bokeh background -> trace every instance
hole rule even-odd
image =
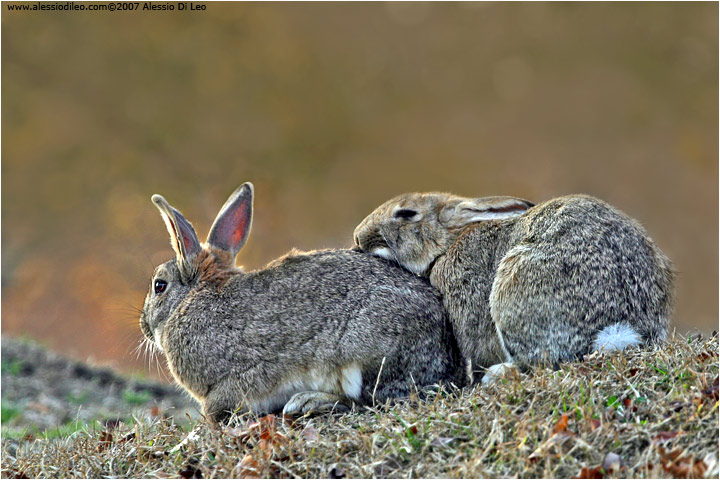
[[[220,206],[236,185],[249,180],[256,184],[256,208],[252,233],[238,263],[255,269],[294,246],[303,249],[350,246],[354,226],[375,206],[404,191],[444,190],[467,196],[515,195],[538,201],[578,191],[602,197],[641,221],[680,271],[674,325],[679,332],[712,331],[718,324],[718,3],[499,3],[243,4],[208,3],[205,12],[11,12],[2,8],[2,334],[29,335],[73,357],[111,363],[126,370],[151,373],[131,351],[140,339],[137,317],[154,265],[171,257],[166,231],[149,197],[160,192],[189,218],[203,237]]]

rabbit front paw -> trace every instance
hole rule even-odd
[[[508,378],[510,375],[517,374],[517,370],[512,362],[506,362],[491,366],[487,369],[485,374],[483,377],[481,382],[483,386],[488,386],[496,383],[501,380]]]
[[[339,413],[349,412],[352,406],[347,400],[340,396],[324,392],[312,391],[305,391],[294,394],[283,408],[283,414],[290,415],[304,415],[308,413],[319,414],[334,412]]]

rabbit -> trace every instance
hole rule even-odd
[[[587,195],[562,196],[537,205],[524,199],[512,197],[465,198],[446,193],[409,193],[389,200],[366,217],[353,232],[357,247],[378,256],[393,260],[418,276],[429,277],[430,283],[440,291],[461,350],[473,370],[487,372],[482,383],[492,382],[510,367],[524,370],[533,365],[543,364],[556,367],[559,362],[578,359],[590,351],[621,349],[631,345],[656,343],[665,339],[674,299],[674,268],[638,222],[601,200]]]
[[[467,378],[459,348],[451,332],[439,293],[426,280],[415,276],[391,262],[355,250],[293,251],[257,271],[245,272],[235,266],[235,258],[248,237],[252,219],[254,186],[245,182],[230,196],[212,225],[206,243],[201,245],[191,224],[159,194],[151,196],[165,223],[176,258],[156,267],[139,320],[144,336],[164,353],[172,377],[200,403],[204,416],[219,422],[237,410],[270,413],[283,410],[289,415],[378,402],[409,395],[413,390],[438,384],[464,386]]]

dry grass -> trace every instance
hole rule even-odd
[[[100,427],[57,440],[26,440],[17,444],[3,438],[2,476],[7,477],[147,477],[151,478],[294,477],[342,478],[347,477],[575,477],[587,478],[630,477],[718,477],[718,337],[687,339],[677,336],[661,348],[591,356],[581,363],[566,364],[559,372],[542,369],[507,379],[492,387],[440,393],[420,402],[415,399],[345,415],[295,419],[238,417],[225,427],[203,424],[196,427],[197,437],[176,448],[188,433],[170,420],[147,421],[106,431]]]

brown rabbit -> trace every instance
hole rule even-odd
[[[670,262],[654,243],[639,223],[601,200],[585,195],[574,195],[557,198],[538,205],[515,197],[464,198],[444,193],[412,193],[399,196],[383,204],[362,221],[355,231],[355,243],[365,251],[394,261],[420,276],[429,276],[431,284],[440,290],[462,352],[475,369],[502,370],[505,362],[525,366],[545,362],[553,366],[561,361],[575,359],[594,349],[621,349],[629,345],[657,342],[665,337],[672,309],[674,273]]]
[[[164,352],[173,377],[202,405],[203,413],[218,421],[238,408],[262,413],[284,409],[288,414],[327,410],[354,403],[365,404],[408,395],[415,389],[440,383],[464,385],[463,361],[453,337],[439,295],[428,283],[388,261],[350,250],[331,250],[302,253],[294,251],[257,271],[245,272],[234,266],[235,256],[244,244],[251,228],[253,185],[247,182],[236,190],[221,209],[210,230],[207,243],[201,245],[191,224],[159,194],[152,197],[167,227],[176,258],[158,266],[151,282],[139,323],[146,338]]]

